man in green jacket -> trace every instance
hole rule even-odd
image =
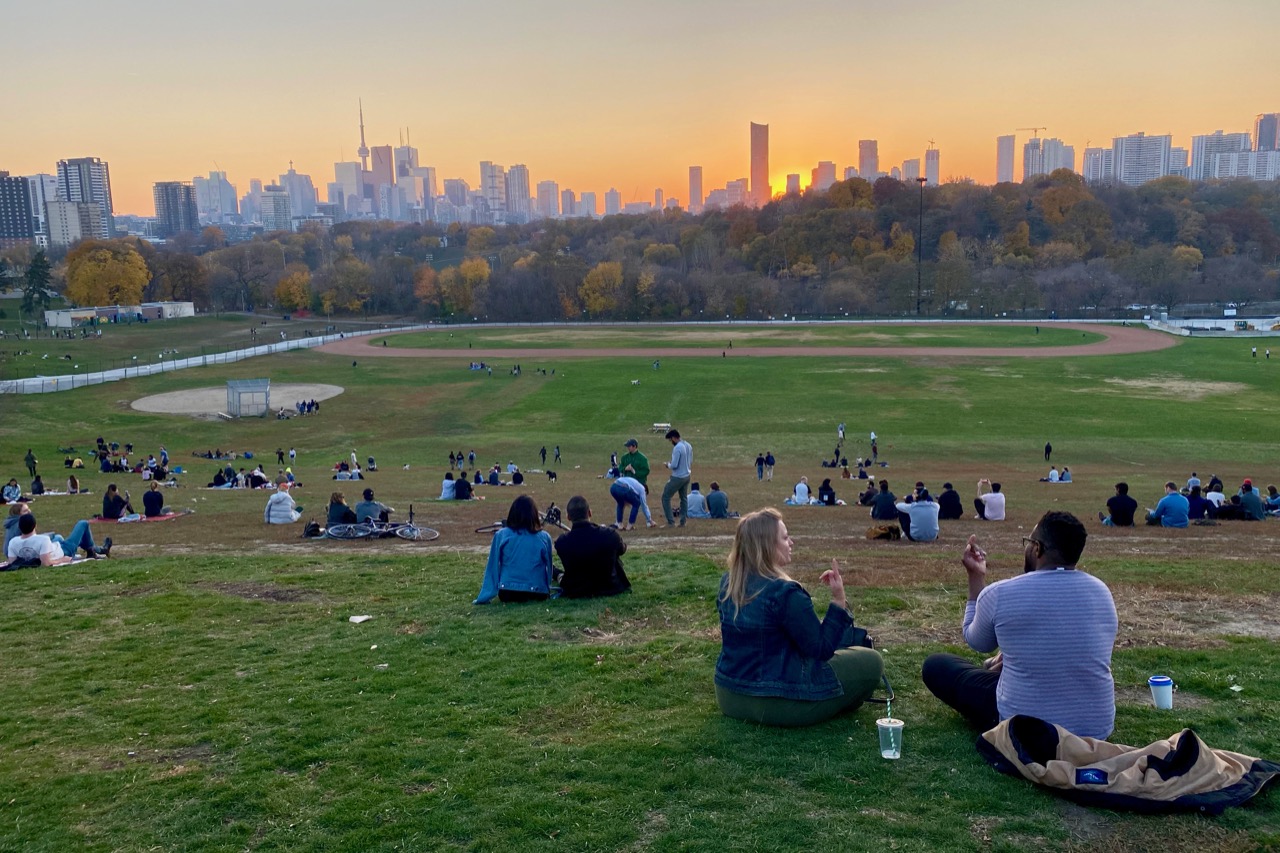
[[[648,458],[638,451],[638,443],[636,439],[632,438],[625,443],[626,451],[619,461],[619,469],[623,475],[632,477],[638,481],[647,488],[647,477],[650,471]]]

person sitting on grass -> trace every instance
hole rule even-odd
[[[977,496],[974,503],[978,519],[990,521],[1004,521],[1006,505],[1005,496],[1001,491],[1001,483],[992,483],[988,478],[982,478],[977,485]]]
[[[1176,483],[1170,481],[1165,483],[1165,494],[1157,504],[1155,508],[1149,511],[1146,516],[1146,524],[1155,525],[1172,528],[1186,528],[1189,524],[1189,503],[1186,497],[1181,495]]]
[[[1040,482],[1056,483],[1060,482],[1060,475],[1056,467],[1057,466],[1052,466],[1048,474],[1045,478],[1040,478]]]
[[[331,495],[327,510],[326,526],[331,526],[337,524],[353,524],[358,522],[356,514],[347,503],[343,491],[334,491]]]
[[[794,544],[779,512],[769,508],[745,515],[738,524],[717,599],[723,641],[714,676],[717,703],[724,716],[773,726],[808,726],[860,706],[878,686],[883,676],[883,660],[875,650],[853,645],[853,622],[837,560],[818,579],[830,589],[831,599],[824,618],[819,622],[809,593],[787,574]]]
[[[821,505],[828,506],[836,506],[838,503],[835,491],[831,484],[830,478],[825,478],[819,487],[817,493],[818,501]]]
[[[19,534],[18,525],[20,517],[29,510],[26,503],[16,502],[9,505],[9,512],[4,521],[4,532],[3,549],[0,549],[0,556],[6,556],[9,542]]]
[[[1280,509],[1280,493],[1275,485],[1267,485],[1268,495],[1263,500],[1264,506],[1268,513],[1274,513]]]
[[[1236,494],[1231,496],[1222,506],[1217,509],[1215,516],[1216,519],[1225,521],[1229,520],[1238,521],[1246,521],[1251,520],[1248,513],[1243,504],[1240,495]]]
[[[566,504],[566,513],[571,526],[571,530],[555,540],[554,547],[563,567],[563,573],[560,579],[561,596],[567,598],[581,598],[616,595],[631,590],[631,585],[623,568],[621,557],[627,550],[627,545],[615,528],[593,524],[589,503],[583,496],[573,496]]]
[[[515,603],[547,600],[550,596],[553,567],[551,538],[542,528],[541,516],[533,499],[525,494],[513,500],[504,526],[494,534],[480,591],[473,604],[485,604],[496,598],[505,603]]]
[[[164,505],[164,497],[160,489],[160,484],[152,479],[148,490],[143,495],[144,513],[145,517],[150,518],[156,517],[167,514]]]
[[[905,501],[896,504],[897,517],[904,536],[910,541],[935,541],[939,534],[939,508],[937,503],[933,501],[927,489],[921,488],[914,497],[908,496]]]
[[[809,505],[811,498],[810,488],[808,484],[807,476],[802,476],[794,488],[792,496],[785,502],[794,505],[805,506]]]
[[[374,500],[374,490],[366,487],[363,491],[363,501],[357,503],[354,509],[358,522],[374,521],[389,522],[390,515],[394,513],[395,509]]]
[[[1088,535],[1077,517],[1065,512],[1046,512],[1024,542],[1023,574],[988,585],[986,553],[978,544],[976,536],[970,536],[961,560],[968,577],[968,597],[962,624],[963,638],[974,651],[985,653],[1001,650],[981,666],[954,654],[934,654],[925,659],[922,670],[924,684],[938,699],[961,713],[969,723],[983,732],[1014,715],[1028,715],[1058,725],[1079,736],[1105,739],[1113,732],[1115,713],[1115,687],[1110,664],[1118,623],[1113,597],[1103,581],[1076,568]]]
[[[1136,500],[1129,496],[1129,485],[1123,481],[1115,484],[1115,495],[1108,499],[1106,503],[1108,514],[1098,513],[1099,520],[1106,526],[1129,527],[1134,526],[1134,519],[1138,506]]]
[[[454,500],[474,500],[472,485],[463,470],[454,482]]]
[[[964,513],[963,504],[959,495],[950,482],[945,482],[943,486],[943,491],[936,497],[939,508],[939,519],[952,520],[963,518]]]
[[[706,497],[700,491],[700,483],[692,483],[688,498],[688,518],[707,519],[711,517],[707,504]]]
[[[707,497],[707,505],[709,514],[712,519],[736,518],[739,514],[729,511],[729,500],[726,493],[720,489],[719,483],[713,481],[710,486],[711,490]]]
[[[31,491],[31,495],[36,496],[45,494],[45,487],[41,477],[38,473],[32,481],[30,491]]]
[[[879,484],[879,490],[872,499],[870,515],[872,519],[883,521],[898,521],[897,499],[890,489],[888,479],[882,479]]]
[[[69,564],[73,561],[78,550],[83,549],[87,558],[94,559],[109,557],[112,544],[111,537],[106,537],[103,546],[95,546],[88,521],[82,520],[77,522],[68,538],[64,538],[57,534],[45,535],[36,532],[36,517],[26,509],[18,518],[18,535],[11,540],[6,549],[9,568],[16,563],[23,566],[53,566]]]
[[[136,514],[130,502],[130,496],[127,490],[122,495],[119,490],[117,484],[111,482],[108,486],[103,498],[101,519],[119,520],[123,516]]]
[[[0,503],[13,503],[23,501],[22,491],[16,478],[12,478],[9,482],[0,489]]]
[[[1188,501],[1188,518],[1193,521],[1212,518],[1216,517],[1217,507],[1203,496],[1199,485],[1191,486],[1189,492],[1186,496]]]
[[[288,524],[295,523],[301,517],[302,507],[296,504],[289,492],[289,485],[287,481],[277,485],[277,490],[269,499],[264,509],[264,522],[268,524]]]
[[[1072,476],[1070,471],[1068,467],[1064,466],[1061,473],[1060,482],[1063,483],[1072,483]]]
[[[1257,492],[1254,488],[1250,479],[1245,479],[1238,493],[1241,505],[1243,506],[1247,516],[1247,520],[1264,520],[1266,516],[1262,501]]]
[[[68,476],[67,485],[67,492],[71,495],[75,495],[80,493],[80,483],[77,477],[73,474]]]
[[[456,489],[454,478],[452,472],[446,472],[443,479],[441,493],[438,500],[451,500],[455,499]]]

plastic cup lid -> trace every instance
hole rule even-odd
[[[895,718],[880,718],[876,720],[877,726],[892,727],[900,727],[904,726],[903,721]]]
[[[1149,678],[1148,683],[1152,686],[1161,686],[1172,685],[1173,681],[1170,677],[1162,675],[1154,675]]]

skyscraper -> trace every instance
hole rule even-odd
[[[372,212],[364,204],[364,173],[360,163],[355,161],[334,163],[335,182],[341,186],[342,199],[341,203],[345,212],[349,216],[355,216]]]
[[[926,182],[928,186],[935,187],[939,185],[940,179],[940,150],[935,148],[931,148],[926,151],[925,158],[925,172]]]
[[[292,224],[291,204],[288,192],[279,185],[269,185],[262,190],[259,201],[262,225],[266,231],[292,231]]]
[[[661,211],[664,207],[664,194],[661,188],[655,188],[654,209]]]
[[[825,192],[836,182],[836,167],[833,161],[820,161],[811,172],[811,179],[810,190]]]
[[[507,222],[517,224],[528,222],[531,218],[530,191],[530,179],[527,166],[520,164],[515,164],[506,171],[506,208],[508,216]]]
[[[57,162],[58,200],[99,205],[101,216],[96,220],[98,233],[85,236],[104,240],[114,235],[114,219],[112,197],[108,164],[98,158],[73,158]]]
[[[183,232],[196,232],[199,228],[199,219],[195,189],[191,183],[181,182],[158,182],[153,185],[153,193],[156,221],[156,236],[163,238],[169,238]]]
[[[592,191],[586,191],[581,194],[575,207],[575,211],[578,216],[593,218],[597,215],[598,210],[596,193]]]
[[[1225,134],[1221,129],[1212,134],[1193,136],[1188,177],[1192,180],[1202,181],[1215,177],[1216,168],[1215,159],[1217,155],[1240,152],[1252,151],[1250,133],[1233,133]]]
[[[561,215],[567,218],[577,215],[577,205],[574,191],[571,189],[566,189],[560,192],[560,201]]]
[[[30,186],[27,178],[9,175],[8,171],[0,171],[0,249],[31,243],[34,241],[34,234]]]
[[[769,182],[769,127],[765,124],[757,124],[753,122],[750,126],[751,163],[750,189],[753,206],[761,207],[768,203],[773,196]]]
[[[612,187],[605,193],[605,205],[604,216],[615,215],[621,212],[621,196],[619,191]]]
[[[41,173],[27,177],[31,204],[31,212],[34,236],[37,247],[49,248],[49,237],[47,203],[57,200],[57,181],[55,176]]]
[[[1085,149],[1082,167],[1082,172],[1085,182],[1091,184],[1100,184],[1109,183],[1114,180],[1113,157],[1113,149],[1097,147]]]
[[[693,214],[701,213],[704,199],[703,190],[703,171],[701,166],[689,166],[689,212]]]
[[[1172,148],[1171,135],[1147,136],[1142,132],[1128,136],[1113,138],[1113,179],[1130,186],[1136,186],[1170,174]]]
[[[536,212],[538,217],[550,219],[560,215],[559,201],[560,197],[558,184],[554,181],[542,181],[537,184],[537,201]]]
[[[859,160],[858,167],[860,176],[868,181],[873,183],[880,176],[878,160],[878,140],[860,140],[858,144],[859,154]]]
[[[1023,153],[1023,180],[1038,174],[1049,174],[1058,169],[1064,168],[1075,171],[1074,148],[1063,144],[1061,140],[1054,138],[1037,138],[1025,142]]]
[[[1271,151],[1280,150],[1280,113],[1271,113],[1267,114],[1260,114],[1256,117],[1253,137],[1256,151]]]
[[[480,174],[481,180],[480,191],[488,206],[492,224],[506,224],[506,202],[507,198],[505,169],[501,166],[488,161],[480,161]]]
[[[445,196],[451,204],[458,208],[465,207],[468,203],[470,192],[470,185],[463,179],[445,179],[443,182],[443,190]]]
[[[1015,135],[997,136],[997,154],[996,183],[1002,183],[1014,181]]]
[[[786,177],[786,195],[800,194],[801,190],[800,175],[796,173],[789,173]]]
[[[291,208],[291,216],[301,218],[312,216],[316,211],[316,191],[310,175],[297,173],[290,160],[288,173],[280,175],[279,185],[289,193]]]
[[[192,180],[196,195],[197,210],[202,222],[217,224],[229,221],[238,214],[238,208],[235,185],[230,184],[224,171],[210,171],[207,178],[196,176]]]
[[[905,160],[902,165],[902,180],[905,182],[914,182],[921,176],[921,161],[918,157],[913,159]]]

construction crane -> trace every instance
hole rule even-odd
[[[1033,136],[1038,138],[1038,131],[1043,130],[1047,130],[1047,127],[1030,127],[1016,128],[1017,131],[1026,131],[1028,130],[1033,131]]]

